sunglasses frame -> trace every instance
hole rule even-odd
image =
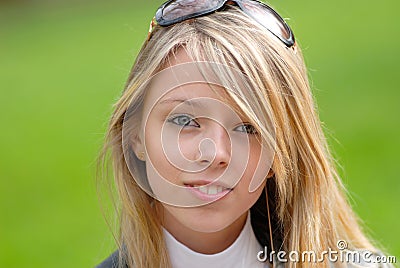
[[[274,10],[269,6],[262,2],[257,0],[228,0],[222,1],[216,6],[202,11],[196,12],[183,16],[170,20],[165,19],[163,16],[164,9],[177,0],[169,0],[159,7],[156,13],[155,18],[156,22],[161,26],[165,27],[198,17],[204,16],[215,12],[221,10],[224,6],[236,4],[243,12],[252,18],[266,28],[270,32],[279,39],[289,48],[295,45],[295,40],[294,35],[291,29],[281,16]],[[262,8],[264,8],[274,15],[274,16],[287,32],[289,38],[286,38],[279,34],[274,32],[266,26],[250,13],[252,12],[242,5],[243,1],[249,1],[257,3]]]

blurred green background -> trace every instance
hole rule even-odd
[[[161,1],[43,1],[0,1],[0,113],[1,117],[0,154],[0,267],[92,267],[106,257],[114,248],[113,239],[102,216],[95,189],[95,160],[101,144],[113,102],[118,98],[136,54],[147,33],[149,22]],[[270,2],[284,17],[291,17],[289,22],[304,53],[320,112],[330,144],[341,167],[340,172],[352,198],[355,209],[364,221],[369,233],[386,248],[389,253],[400,258],[400,230],[399,225],[400,177],[398,172],[400,143],[399,43],[400,39],[398,18],[399,2],[394,0],[383,0],[373,5],[360,0],[346,1],[283,0]]]

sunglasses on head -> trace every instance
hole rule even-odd
[[[293,32],[280,15],[269,6],[257,0],[235,0],[231,1],[227,0],[171,0],[166,2],[157,10],[155,18],[156,22],[161,26],[168,26],[190,19],[206,15],[222,9],[226,5],[236,5],[246,14],[255,20],[283,42],[288,47],[292,47],[295,43]]]

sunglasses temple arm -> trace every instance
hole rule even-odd
[[[150,23],[149,28],[147,39],[146,41],[148,42],[149,41],[151,37],[155,26],[158,25],[158,24],[155,17],[153,17]]]

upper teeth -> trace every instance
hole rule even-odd
[[[227,188],[221,186],[211,185],[209,186],[202,186],[198,187],[199,191],[201,191],[203,193],[210,195],[214,195],[223,191],[227,189]]]

